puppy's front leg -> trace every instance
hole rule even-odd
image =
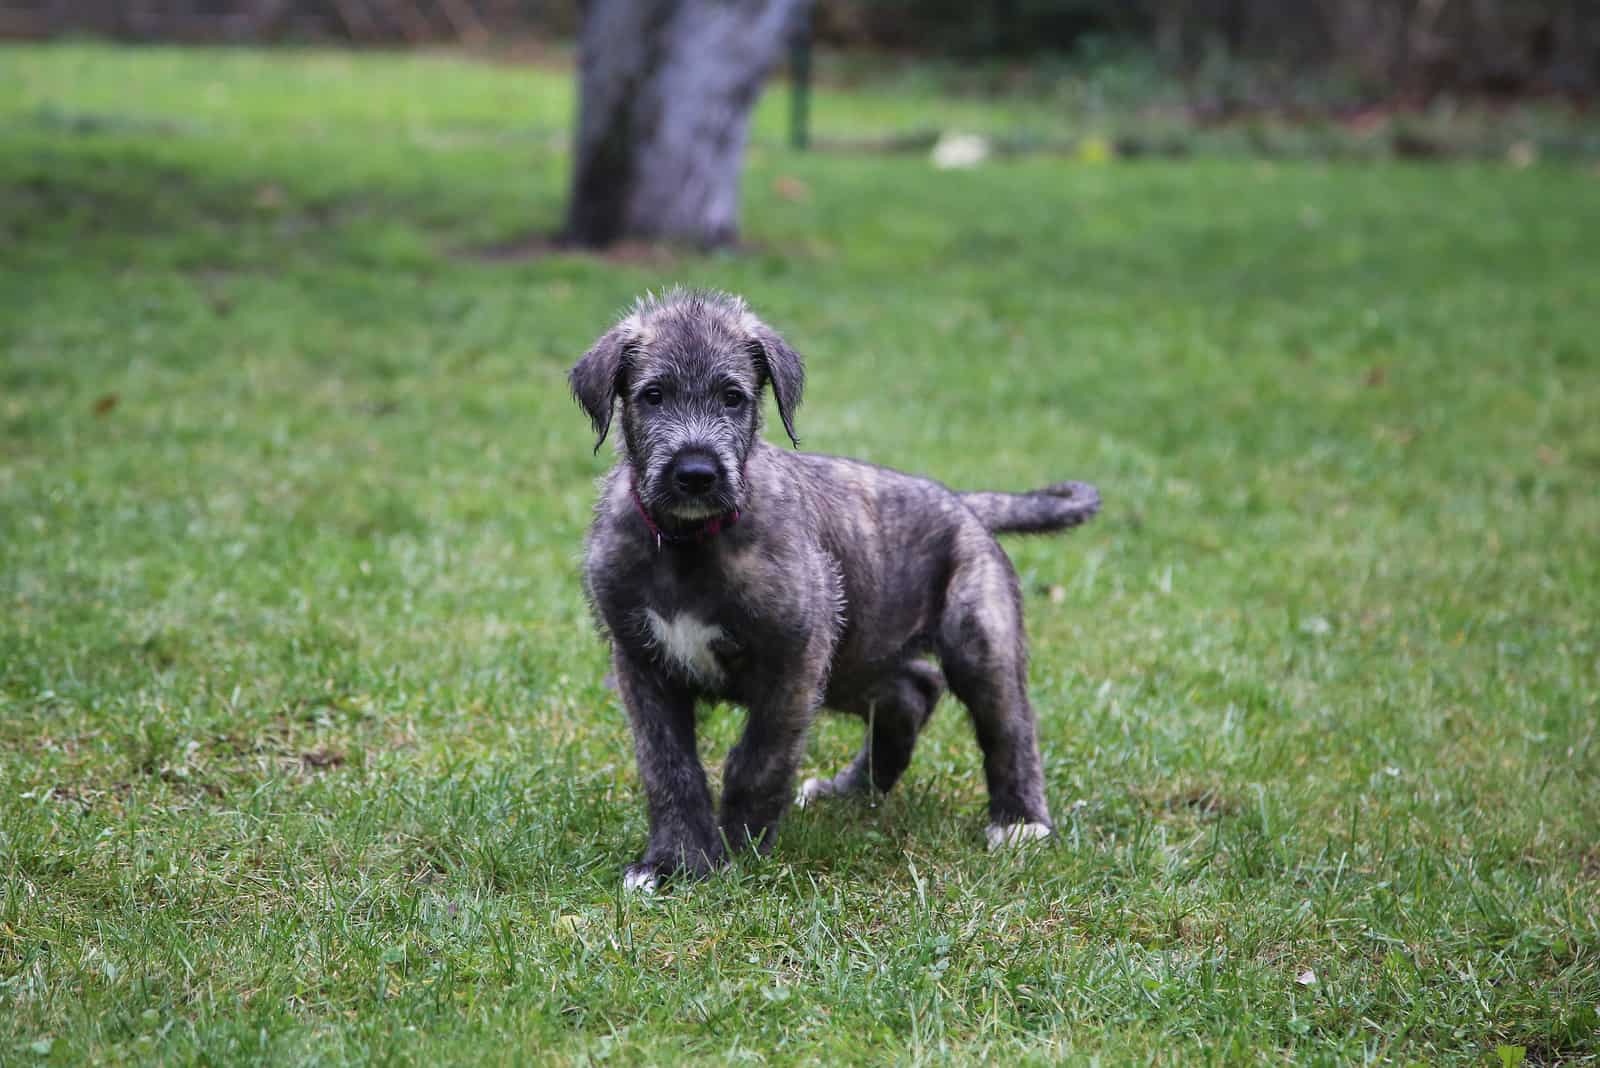
[[[728,755],[724,770],[721,823],[723,836],[730,848],[752,847],[764,853],[772,846],[777,824],[793,797],[792,784],[802,755],[807,733],[820,701],[820,678],[808,677],[801,679],[780,679],[758,700],[751,702],[748,719],[740,740]]]
[[[646,792],[650,837],[644,857],[625,871],[625,888],[653,892],[661,877],[677,871],[698,875],[707,873],[724,862],[725,853],[713,817],[713,809],[706,777],[697,752],[693,695],[647,663],[641,663],[619,648],[614,655],[615,676],[629,715],[640,776]]]

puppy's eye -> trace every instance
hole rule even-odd
[[[661,389],[654,387],[649,387],[641,391],[641,398],[650,406],[659,406],[663,400],[663,395]]]
[[[743,392],[735,388],[729,388],[724,391],[722,395],[722,400],[726,408],[733,409],[740,408],[745,402],[746,398]]]

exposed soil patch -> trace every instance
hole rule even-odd
[[[558,235],[537,233],[463,251],[457,255],[464,259],[492,263],[512,263],[536,261],[551,256],[584,256],[619,265],[669,265],[675,263],[685,254],[685,250],[661,243],[638,241],[622,241],[603,249],[589,248],[575,244]]]
[[[732,245],[709,249],[684,244],[639,240],[623,240],[603,248],[594,248],[574,243],[559,235],[546,233],[535,233],[487,245],[457,250],[453,257],[462,261],[486,263],[515,263],[536,261],[552,256],[583,257],[620,266],[671,266],[710,254],[743,256],[787,251],[772,249],[757,243],[742,241]]]
[[[1211,784],[1179,784],[1170,789],[1148,789],[1135,791],[1135,795],[1144,806],[1155,811],[1170,813],[1188,813],[1200,819],[1216,818],[1231,815],[1239,811],[1240,805],[1237,799],[1226,794],[1221,788]]]
[[[323,746],[317,747],[300,753],[300,762],[305,768],[318,770],[338,767],[343,765],[346,761],[346,755],[342,752]]]
[[[103,788],[83,784],[61,783],[47,788],[48,799],[53,803],[75,806],[84,814],[108,802],[120,806],[132,792],[131,784],[119,781]]]

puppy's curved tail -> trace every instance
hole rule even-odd
[[[978,516],[988,530],[994,533],[1044,533],[1066,529],[1082,524],[1095,516],[1100,510],[1101,500],[1098,490],[1092,485],[1084,482],[1068,481],[1026,493],[1011,493],[983,491],[959,493],[960,500]]]

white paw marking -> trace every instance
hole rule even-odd
[[[683,613],[677,614],[668,620],[652,609],[646,609],[646,620],[655,647],[666,657],[674,662],[695,679],[703,684],[716,685],[723,681],[723,672],[711,647],[714,642],[725,637],[723,629]]]
[[[986,831],[988,849],[992,851],[1004,847],[1013,847],[1050,837],[1051,830],[1047,825],[1035,822],[1026,822],[1007,825],[991,824]]]
[[[833,792],[831,781],[816,777],[808,777],[801,785],[795,801],[797,807],[804,808],[818,798],[829,795]]]
[[[658,890],[659,882],[657,874],[647,869],[630,869],[625,873],[624,884],[624,891],[652,895]]]

